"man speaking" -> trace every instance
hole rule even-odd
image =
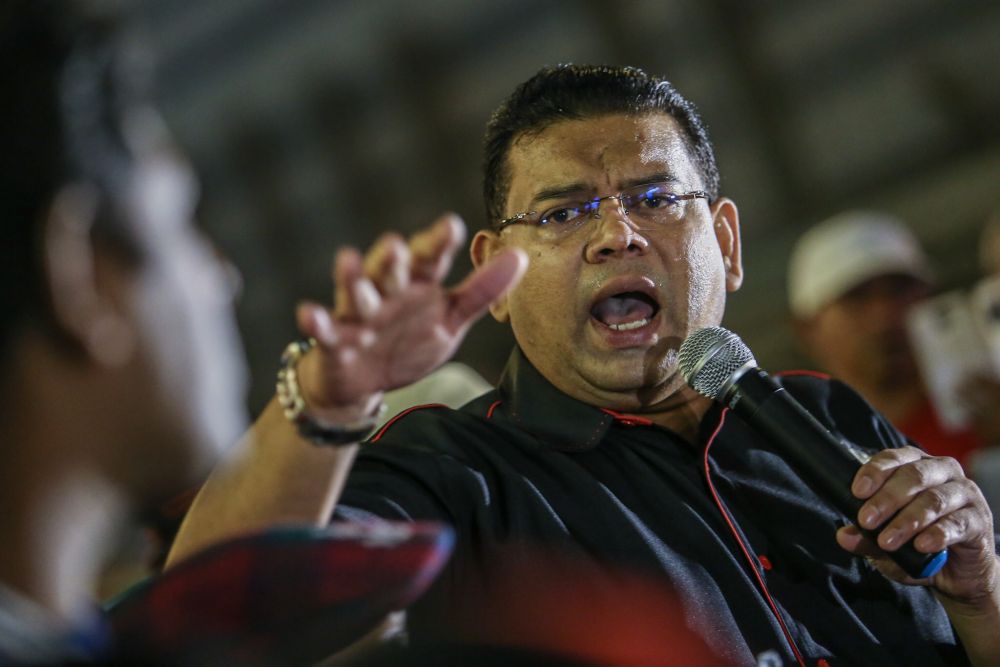
[[[453,561],[434,587],[409,613],[412,638],[441,634],[498,590],[519,585],[496,575],[511,558],[555,553],[664,580],[677,592],[686,620],[727,663],[750,664],[766,655],[788,664],[996,664],[1000,659],[1000,596],[991,515],[980,493],[953,460],[930,457],[910,444],[844,384],[813,376],[786,376],[783,386],[830,430],[872,456],[854,478],[852,493],[864,502],[857,516],[844,516],[798,475],[764,436],[686,386],[677,368],[677,351],[689,333],[721,322],[727,293],[739,289],[743,276],[737,206],[721,194],[713,150],[695,109],[667,82],[633,68],[563,66],[544,69],[513,91],[486,128],[485,193],[490,228],[477,232],[470,246],[477,272],[454,292],[439,286],[460,236],[460,227],[448,220],[409,241],[385,236],[363,257],[350,249],[337,254],[334,306],[306,305],[298,311],[301,333],[315,340],[289,348],[277,398],[197,499],[173,554],[174,560],[228,535],[281,522],[325,522],[336,504],[342,516],[445,520],[459,536]],[[513,328],[517,344],[498,388],[457,411],[429,406],[400,416],[360,448],[383,391],[417,378],[450,354],[471,318],[489,301],[491,314]],[[910,580],[885,555],[914,539],[918,552],[951,551],[945,568],[928,580]],[[848,523],[874,531],[876,543]],[[520,283],[494,300],[522,272]]]

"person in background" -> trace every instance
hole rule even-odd
[[[994,374],[983,372],[968,378],[959,386],[960,396],[968,408],[974,428],[990,446],[981,448],[970,457],[970,470],[994,511],[994,529],[1000,532],[1000,483],[1000,443],[1000,379]],[[988,218],[980,235],[978,248],[980,271],[984,281],[1000,281],[1000,209],[995,209]],[[994,320],[1000,319],[1000,303],[990,312]]]
[[[969,378],[960,388],[961,395],[969,408],[973,426],[978,433],[990,444],[1000,444],[1000,381],[995,375],[985,372]],[[978,247],[980,272],[983,282],[1000,282],[1000,209],[996,209],[988,218],[981,232]],[[996,303],[991,313],[993,321],[1000,320],[1000,303]],[[1000,290],[993,290],[994,295]]]
[[[844,212],[813,227],[797,241],[789,261],[788,294],[795,332],[804,349],[824,370],[853,387],[904,434],[935,456],[951,456],[967,466],[970,455],[984,444],[983,436],[972,429],[950,430],[943,427],[921,379],[919,367],[910,346],[905,317],[912,306],[931,295],[934,280],[929,263],[917,239],[900,220],[884,213],[865,211]]]

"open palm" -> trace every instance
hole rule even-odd
[[[470,274],[461,284],[448,290],[442,283],[465,236],[464,226],[456,216],[446,215],[439,222],[413,236],[408,242],[392,233],[381,237],[363,258],[357,250],[349,248],[338,251],[334,264],[334,307],[309,302],[300,306],[297,315],[301,332],[318,340],[316,348],[302,360],[299,371],[300,383],[311,411],[365,406],[379,393],[414,382],[438,367],[455,352],[469,326],[485,312],[489,305],[517,282],[527,265],[527,259],[519,250],[502,253]]]

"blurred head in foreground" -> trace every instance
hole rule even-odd
[[[0,585],[65,619],[75,615],[117,520],[182,488],[213,461],[223,445],[235,439],[243,427],[244,362],[235,327],[226,275],[211,247],[191,223],[197,192],[193,176],[146,97],[146,63],[112,4],[22,0],[0,6],[0,260],[0,368],[0,494],[4,511],[0,523]]]

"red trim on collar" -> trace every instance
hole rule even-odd
[[[709,451],[716,437],[722,429],[729,409],[723,408],[717,425],[705,446],[703,457],[704,474],[711,494],[716,504],[742,552],[768,604],[796,658],[798,664],[802,667],[807,667],[804,659],[779,612],[762,576],[760,571],[762,564],[751,552],[741,538],[734,521],[730,516],[723,503],[711,479],[709,460]]]
[[[601,411],[611,416],[618,422],[627,426],[653,426],[653,421],[649,419],[635,415],[631,415],[617,412],[606,408],[600,408]]]
[[[486,414],[486,419],[492,419],[493,414],[496,408],[502,404],[503,400],[498,400],[490,405]]]
[[[447,408],[447,405],[439,403],[432,403],[413,406],[404,410],[393,417],[384,424],[373,437],[369,438],[369,442],[374,443],[381,439],[389,427],[405,416],[417,410],[435,408]]]

